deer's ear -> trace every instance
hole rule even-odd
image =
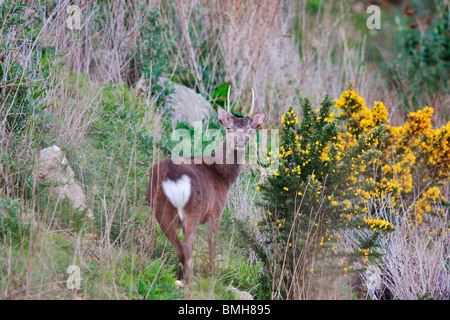
[[[251,126],[252,129],[258,129],[263,124],[265,117],[265,113],[259,113],[254,116],[253,115]]]
[[[218,106],[217,108],[218,114],[218,119],[221,125],[226,128],[228,125],[228,115],[226,111],[222,108]]]

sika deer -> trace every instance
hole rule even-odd
[[[254,102],[253,96],[250,115],[240,119],[230,113],[229,96],[229,91],[227,112],[218,106],[218,119],[222,126],[226,128],[227,134],[222,145],[217,151],[203,157],[177,158],[166,159],[154,165],[151,169],[149,183],[147,189],[147,200],[162,230],[174,246],[179,260],[179,280],[188,279],[192,276],[193,271],[192,256],[194,240],[199,224],[208,223],[208,241],[211,272],[214,272],[214,259],[215,253],[213,241],[218,231],[222,213],[226,204],[228,191],[241,172],[245,150],[248,144],[251,130],[257,129],[263,124],[265,113],[259,113],[252,117]],[[182,228],[184,235],[184,240],[182,244],[177,234],[177,228]],[[185,163],[180,163],[180,158]]]

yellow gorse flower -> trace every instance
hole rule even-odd
[[[393,230],[395,229],[394,226],[387,221],[380,219],[375,219],[364,217],[363,219],[366,224],[370,226],[371,229],[376,230]]]

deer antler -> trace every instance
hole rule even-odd
[[[252,116],[253,112],[255,99],[253,87],[252,89],[252,101],[251,110],[250,108],[249,116]]]
[[[230,96],[231,84],[228,88],[227,101],[227,113],[229,114],[231,112],[230,109]]]

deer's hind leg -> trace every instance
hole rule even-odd
[[[192,258],[195,238],[199,223],[197,216],[191,215],[187,215],[186,219],[183,223],[184,240],[183,241],[182,247],[184,255],[185,263],[185,277],[188,281],[193,274],[193,263]]]
[[[209,258],[209,270],[211,277],[214,273],[215,269],[215,263],[216,251],[215,244],[220,224],[220,219],[217,219],[212,218],[208,219],[208,236]]]
[[[167,219],[162,218],[161,221],[157,218],[158,221],[163,232],[173,245],[175,248],[176,252],[179,262],[179,273],[178,280],[183,280],[184,278],[185,262],[185,258],[184,254],[183,247],[177,233],[177,227],[178,219],[176,213],[173,215],[169,215],[173,217],[172,219]]]

